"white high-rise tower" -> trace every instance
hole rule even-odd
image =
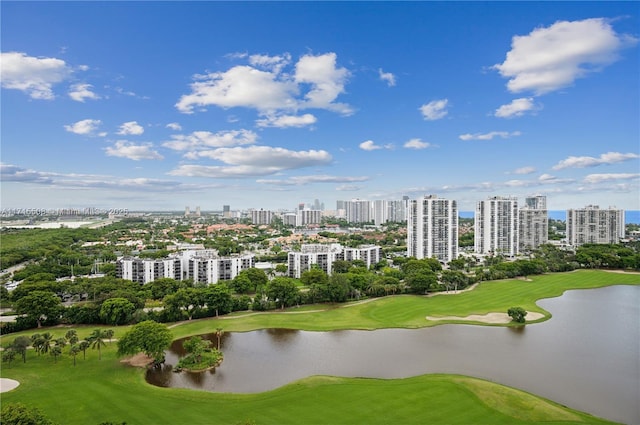
[[[519,251],[519,226],[518,203],[517,198],[505,197],[491,197],[486,200],[478,201],[476,207],[474,225],[475,236],[474,237],[474,246],[475,252],[479,254],[502,255],[510,257],[516,256]]]
[[[458,257],[458,213],[456,200],[441,199],[432,195],[408,201],[407,216],[407,256],[419,259],[436,257],[439,261],[446,263]]]

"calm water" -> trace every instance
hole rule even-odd
[[[447,325],[415,330],[391,329],[372,331],[348,331],[314,332],[276,329],[225,334],[220,342],[225,361],[216,370],[197,374],[170,372],[181,353],[181,342],[176,341],[167,355],[167,364],[164,370],[147,373],[148,382],[160,386],[198,389],[207,391],[249,393],[269,390],[311,375],[329,375],[353,377],[400,378],[430,373],[454,373],[478,377],[522,389],[594,415],[629,424],[640,424],[640,286],[615,286],[602,289],[571,291],[558,298],[542,300],[538,303],[554,315],[549,321],[516,329],[512,328],[459,325]],[[209,338],[216,343],[216,337],[210,334]]]

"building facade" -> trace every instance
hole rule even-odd
[[[492,197],[485,200],[478,201],[476,205],[474,224],[474,249],[476,253],[488,255],[501,255],[509,257],[515,257],[519,252],[519,220],[518,203],[517,198],[507,197]]]
[[[594,244],[612,244],[619,243],[620,239],[625,237],[625,219],[624,210],[615,208],[601,209],[596,205],[589,205],[582,209],[569,209],[566,213],[566,226],[567,242],[570,246],[577,247],[581,245],[589,243]]]
[[[541,245],[548,243],[548,212],[546,202],[546,196],[538,195],[525,198],[525,202],[519,211],[519,251],[523,252],[535,249]]]
[[[252,224],[257,225],[270,225],[272,221],[274,216],[273,212],[269,210],[265,210],[261,209],[262,210],[251,210],[251,216]]]
[[[458,257],[458,211],[456,201],[438,198],[434,196],[425,196],[418,199],[408,201],[407,214],[407,255],[418,259],[431,258],[436,258],[441,262],[446,263]]]

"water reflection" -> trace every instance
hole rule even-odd
[[[372,331],[309,332],[293,330],[273,329],[242,333],[224,333],[222,340],[223,362],[215,371],[202,373],[196,378],[183,373],[172,373],[170,368],[182,354],[181,342],[176,341],[167,353],[167,365],[160,371],[148,371],[147,381],[158,386],[200,389],[209,391],[250,393],[270,390],[311,375],[329,375],[350,377],[401,378],[429,373],[457,373],[486,379],[523,389],[577,409],[624,423],[640,423],[640,413],[636,405],[640,397],[640,286],[617,286],[593,290],[570,291],[561,297],[539,301],[540,305],[554,314],[553,319],[539,324],[517,327],[489,327],[462,325],[445,325],[421,329],[387,329]],[[214,333],[205,337],[217,341]]]

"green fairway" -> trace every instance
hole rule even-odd
[[[66,348],[56,363],[50,355],[39,356],[29,349],[26,365],[18,358],[9,366],[4,362],[0,375],[21,382],[17,389],[1,395],[2,403],[20,402],[39,408],[43,414],[60,424],[98,424],[105,421],[132,424],[273,424],[413,423],[426,424],[464,424],[609,423],[524,392],[485,381],[454,375],[428,375],[394,380],[311,377],[266,393],[243,395],[219,394],[188,390],[159,388],[146,384],[143,371],[120,363],[116,355],[116,343],[107,344],[99,361],[97,351],[88,349],[86,361],[80,352],[75,368]],[[172,327],[174,338],[210,332],[220,327],[230,332],[273,327],[314,330],[404,327],[410,328],[430,326],[445,322],[428,322],[424,316],[466,315],[506,311],[511,305],[519,305],[529,310],[549,314],[536,305],[535,300],[561,295],[567,289],[593,288],[616,284],[640,284],[640,275],[611,273],[600,271],[581,271],[571,273],[536,276],[531,281],[513,280],[485,282],[470,292],[430,297],[406,296],[387,297],[356,305],[321,306],[296,314],[296,308],[277,313],[241,314],[227,318],[199,320]],[[49,330],[56,337],[64,335],[68,326],[22,332],[26,335]],[[95,326],[75,327],[81,337],[88,335]],[[6,347],[18,334],[11,334],[1,338],[2,345]],[[128,327],[111,327],[115,332],[114,338],[121,337]]]

